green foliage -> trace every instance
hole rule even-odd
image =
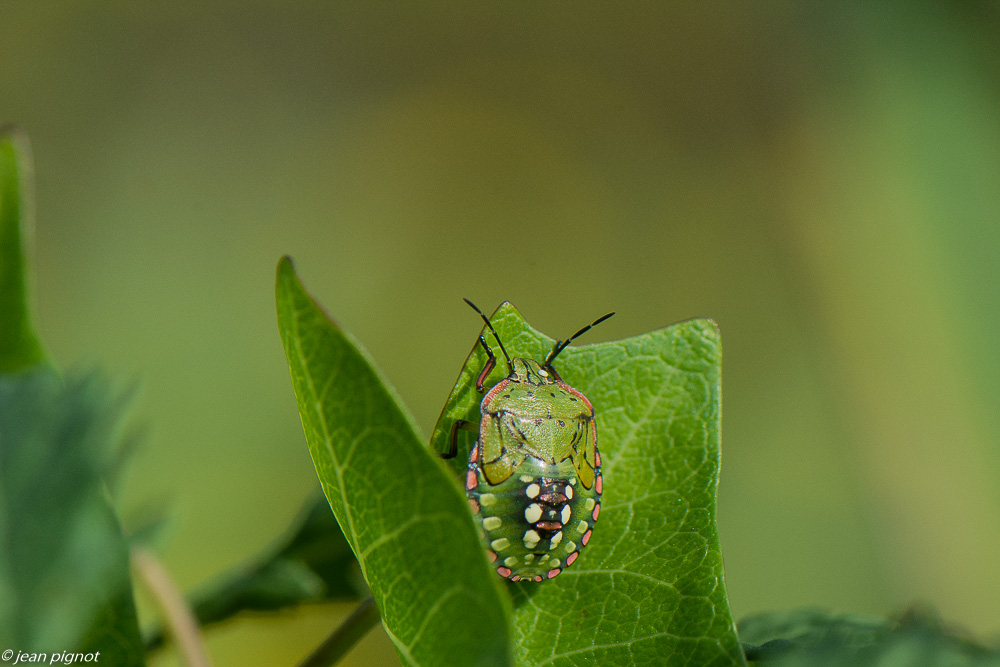
[[[489,571],[461,489],[421,441],[412,420],[356,342],[325,315],[304,290],[287,258],[279,263],[276,290],[278,321],[307,442],[323,489],[366,578],[386,628],[404,665],[456,664],[501,666],[510,664],[509,608],[496,575]]]
[[[605,665],[662,664],[737,665],[744,662],[726,600],[714,515],[718,466],[720,349],[717,328],[707,320],[695,320],[630,339],[566,350],[558,366],[565,381],[584,392],[597,407],[605,481],[604,509],[591,542],[577,563],[551,582],[504,584],[515,603],[512,611],[495,592],[502,581],[487,564],[458,482],[465,462],[456,460],[449,476],[431,451],[446,451],[449,427],[455,419],[477,420],[479,396],[473,386],[486,354],[473,350],[447,403],[428,449],[421,444],[410,419],[360,347],[322,312],[304,291],[286,258],[279,266],[277,291],[279,322],[307,440],[327,496],[359,561],[405,664],[471,664],[566,665],[595,663]],[[554,342],[530,328],[511,305],[505,303],[492,319],[510,352],[541,359]],[[489,380],[494,383],[506,375],[502,363]]]
[[[120,463],[115,458],[126,402],[100,374],[60,377],[48,361],[34,332],[28,305],[27,238],[28,145],[25,138],[12,130],[0,131],[0,648],[30,652],[99,651],[102,663],[129,665],[142,664],[144,659],[132,594],[126,543],[104,485]]]
[[[905,667],[916,665],[923,667],[983,667],[1000,665],[1000,648],[989,649],[943,627],[933,612],[922,609],[911,610],[897,620],[890,620],[806,609],[787,612],[756,615],[739,623],[740,638],[745,644],[747,658],[760,667],[852,667],[859,664],[868,667]]]
[[[99,375],[63,378],[46,369],[0,377],[0,552],[0,646],[29,651],[66,651],[88,646],[107,655],[131,656],[123,665],[141,662],[142,649],[131,594],[125,541],[104,489],[102,477],[111,464],[112,448],[118,438],[124,403]]]
[[[30,174],[29,148],[25,136],[11,128],[0,128],[0,372],[18,371],[46,361],[46,356],[34,330],[30,315],[26,249],[31,223],[29,212]]]
[[[353,554],[325,498],[321,496],[307,503],[297,526],[276,546],[263,555],[250,560],[251,564],[220,575],[217,579],[190,596],[190,603],[200,626],[204,627],[230,618],[243,611],[269,612],[287,608],[307,602],[357,600],[367,593]],[[148,651],[159,647],[164,641],[163,631],[157,630],[145,641]]]
[[[719,464],[720,373],[721,347],[717,328],[710,320],[692,320],[628,339],[569,348],[562,352],[556,365],[563,379],[589,398],[597,411],[598,445],[603,458],[604,491],[601,514],[592,539],[576,563],[550,582],[509,585],[515,604],[513,627],[519,665],[742,664],[742,659],[724,589],[721,553],[715,523],[715,501]],[[484,351],[475,345],[435,427],[431,447],[445,452],[451,424],[458,418],[477,422],[480,398],[474,383],[487,358]],[[513,306],[505,302],[490,319],[511,355],[543,359],[555,341],[528,326]],[[451,466],[460,476],[475,435],[466,438]],[[487,386],[501,380],[507,373],[502,358],[487,380]]]

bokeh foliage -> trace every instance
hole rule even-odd
[[[30,150],[25,136],[11,128],[0,128],[0,646],[21,661],[21,651],[32,656],[81,652],[116,664],[145,665],[130,578],[128,554],[123,531],[110,501],[107,485],[121,466],[122,426],[127,399],[99,373],[59,375],[34,332],[29,291],[32,277],[28,269],[31,197]]]

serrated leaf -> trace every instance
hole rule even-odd
[[[745,642],[747,655],[754,665],[762,667],[852,667],[859,664],[868,667],[994,667],[1000,665],[1000,649],[986,647],[944,628],[933,613],[926,609],[914,608],[897,620],[849,614],[837,614],[821,610],[809,609],[755,615],[742,620],[739,625],[740,637]]]
[[[46,361],[46,355],[35,333],[29,307],[27,262],[26,251],[30,229],[30,150],[25,136],[9,127],[0,129],[0,372],[19,371]]]
[[[108,656],[131,656],[125,664],[142,664],[142,645],[132,600],[125,540],[105,492],[101,475],[110,467],[124,407],[122,398],[110,390],[105,379],[95,376],[60,378],[50,369],[0,376],[0,597],[0,646],[31,652],[99,651]]]
[[[413,422],[359,345],[323,313],[300,284],[288,257],[279,262],[276,291],[279,327],[306,437],[323,490],[357,559],[402,662],[408,665],[510,665],[509,604],[489,570],[462,493],[457,483],[422,443]]]
[[[695,319],[628,339],[567,348],[555,363],[563,379],[588,397],[595,406],[604,479],[602,511],[591,540],[576,563],[551,581],[508,584],[515,601],[514,638],[518,665],[740,665],[744,663],[725,593],[721,555],[715,520],[719,459],[720,377],[721,345],[714,322]],[[450,428],[456,419],[478,422],[480,397],[474,383],[487,358],[479,345],[474,346],[433,432],[432,448],[447,452]],[[530,327],[511,304],[503,303],[490,319],[511,355],[543,360],[555,341]],[[463,475],[474,436],[464,437],[452,466],[457,476]],[[502,357],[486,382],[489,387],[507,375]]]

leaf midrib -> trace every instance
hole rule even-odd
[[[343,470],[335,450],[325,412],[322,408],[322,403],[316,391],[316,387],[313,376],[308,363],[310,358],[305,352],[302,346],[302,338],[300,334],[300,310],[295,307],[293,320],[295,331],[294,339],[299,358],[303,359],[303,376],[307,380],[310,392],[314,398],[314,407],[323,430],[323,440],[331,458],[338,481],[338,490],[346,517],[350,534],[350,542],[354,553],[358,555],[358,535],[355,528],[353,513],[346,495],[343,477]],[[358,562],[366,581],[368,580],[365,559],[359,557]],[[336,371],[331,374],[331,378],[336,378],[340,372],[339,366]]]

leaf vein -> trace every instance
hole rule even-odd
[[[417,514],[412,516],[398,525],[391,531],[381,535],[366,546],[359,556],[362,558],[366,558],[376,549],[386,543],[396,539],[404,532],[416,524],[427,522],[437,519],[454,519],[453,515],[447,513],[440,512],[424,515]]]
[[[295,327],[295,335],[293,339],[300,357],[303,361],[302,368],[302,376],[307,382],[309,391],[314,401],[314,409],[317,415],[317,421],[320,425],[322,430],[322,439],[329,452],[337,480],[338,490],[341,497],[341,502],[347,521],[351,541],[355,547],[358,543],[358,535],[354,523],[354,518],[346,494],[342,468],[337,456],[330,432],[325,413],[317,397],[315,381],[308,364],[308,358],[302,345],[302,338],[299,333],[300,325],[299,311],[297,311],[292,319]],[[359,565],[366,580],[368,580],[365,559],[359,559]]]

